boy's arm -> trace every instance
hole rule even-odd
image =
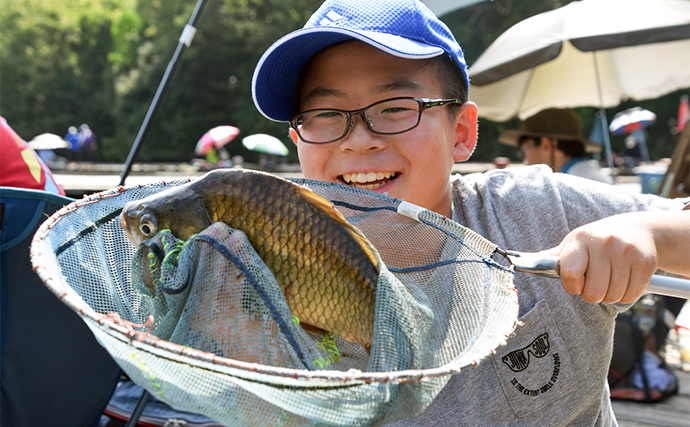
[[[690,276],[690,204],[682,211],[670,211],[638,212],[616,215],[579,227],[568,234],[558,246],[546,252],[560,257],[560,275],[564,289],[571,294],[580,294],[584,301],[595,303],[602,302],[611,303],[617,302],[628,303],[636,301],[643,293],[652,275],[658,268],[668,272]]]

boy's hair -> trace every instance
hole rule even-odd
[[[451,118],[454,118],[461,105],[468,101],[468,85],[463,72],[451,58],[447,55],[440,55],[429,60],[428,66],[434,67],[437,79],[441,84],[444,98],[458,99],[461,102],[457,104],[451,104],[446,108]]]
[[[276,121],[287,122],[296,114],[298,78],[308,60],[321,50],[338,43],[349,40],[359,40],[394,56],[410,59],[432,59],[438,71],[439,79],[450,97],[466,102],[469,83],[466,71],[466,65],[462,50],[447,26],[441,21],[420,0],[326,0],[312,16],[302,29],[290,33],[269,47],[257,64],[252,81],[252,94],[256,107],[265,117]]]

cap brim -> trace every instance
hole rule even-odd
[[[334,44],[351,39],[359,40],[397,57],[413,59],[421,59],[435,57],[445,52],[441,47],[420,43],[390,34],[359,30],[355,31],[345,28],[335,27],[312,27],[294,31],[274,43],[263,55],[256,66],[252,82],[252,93],[257,109],[267,118],[281,122],[288,122],[297,112],[297,84],[300,72],[308,60],[319,51]]]
[[[518,129],[511,129],[503,132],[499,137],[499,142],[506,145],[517,147],[520,140],[524,137],[532,137],[539,138],[543,136],[555,139],[570,140],[574,140],[582,142],[585,147],[585,151],[589,153],[602,151],[602,146],[594,141],[584,138],[578,138],[571,135],[559,134],[543,134],[530,132]]]

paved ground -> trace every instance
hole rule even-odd
[[[686,372],[677,368],[673,370],[679,378],[679,393],[666,399],[660,403],[653,404],[630,402],[615,400],[612,402],[614,411],[620,427],[686,427],[690,426],[690,372]]]
[[[672,367],[679,380],[679,390],[678,394],[670,397],[660,403],[654,404],[637,403],[613,400],[613,408],[619,423],[619,427],[646,427],[650,426],[667,427],[690,427],[690,365],[686,364],[685,370],[681,369],[681,361],[678,343],[678,335],[675,331],[671,331],[665,348],[667,364]],[[676,319],[676,324],[690,327],[690,307],[687,303]]]

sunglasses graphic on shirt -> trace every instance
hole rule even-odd
[[[502,360],[512,371],[517,372],[523,371],[525,369],[529,366],[530,358],[530,354],[537,358],[541,358],[547,355],[550,347],[548,339],[548,332],[540,335],[530,344],[524,348],[513,351],[502,358]]]

